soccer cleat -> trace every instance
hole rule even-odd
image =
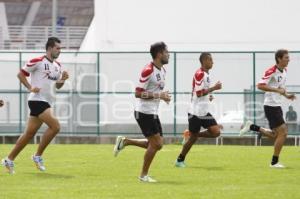
[[[38,170],[39,169],[41,171],[45,171],[46,169],[44,165],[43,160],[41,156],[38,156],[32,155],[32,159],[34,162]]]
[[[114,151],[114,156],[116,157],[121,150],[124,149],[125,145],[124,147],[124,143],[125,137],[123,136],[117,136],[115,143],[114,149],[113,153]]]
[[[139,178],[140,181],[143,182],[154,183],[158,182],[156,180],[147,175],[146,176],[140,177]]]
[[[240,131],[239,135],[242,136],[246,133],[250,131],[250,126],[254,123],[248,120],[244,125],[244,126]]]
[[[8,173],[10,174],[14,174],[15,173],[14,168],[14,162],[8,159],[9,158],[4,158],[3,160],[2,158],[1,164],[5,167],[6,167]]]
[[[270,167],[273,168],[279,168],[280,169],[285,168],[285,166],[278,162],[279,163],[273,164],[275,165],[270,164]]]
[[[175,165],[177,167],[181,168],[185,168],[186,166],[187,165],[183,162],[185,161],[178,162],[180,161],[176,160]]]

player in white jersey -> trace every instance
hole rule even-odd
[[[265,115],[269,123],[270,129],[267,129],[256,125],[249,121],[246,122],[240,132],[240,136],[251,130],[259,133],[258,134],[259,138],[263,135],[273,140],[274,140],[274,151],[270,167],[275,168],[285,168],[279,161],[279,156],[282,148],[287,136],[288,131],[283,116],[281,105],[281,95],[291,100],[295,100],[295,95],[287,93],[285,89],[286,75],[286,68],[289,62],[289,55],[288,51],[284,49],[279,49],[275,54],[276,64],[267,70],[257,86],[257,88],[265,92],[264,109]]]
[[[188,113],[188,117],[190,137],[187,141],[183,146],[182,150],[177,159],[174,166],[180,167],[184,167],[186,166],[184,162],[186,156],[193,144],[197,141],[198,137],[215,138],[220,135],[220,127],[217,123],[213,116],[209,112],[209,103],[212,99],[209,95],[209,93],[222,88],[222,84],[218,81],[215,85],[211,87],[211,81],[209,76],[209,72],[213,65],[213,60],[211,54],[206,52],[202,52],[199,59],[202,67],[198,69],[194,75],[193,80],[192,101]],[[201,127],[207,129],[201,132],[200,131]]]
[[[148,176],[148,171],[151,163],[157,151],[161,149],[163,144],[162,129],[158,114],[158,110],[160,101],[161,99],[169,104],[170,98],[168,91],[163,91],[165,84],[165,78],[166,72],[163,65],[168,64],[169,56],[168,50],[166,44],[162,42],[159,42],[151,45],[150,52],[154,62],[149,63],[142,71],[140,76],[138,85],[135,92],[136,104],[134,114],[138,124],[141,128],[143,135],[148,139],[129,139],[119,135],[116,139],[116,143],[114,149],[114,155],[117,156],[120,151],[126,146],[131,145],[141,147],[146,149],[144,157],[144,161],[141,173],[139,177],[140,181],[145,182],[155,182],[157,181]]]
[[[14,174],[14,161],[17,156],[34,136],[43,123],[47,124],[48,127],[41,140],[36,153],[32,157],[32,159],[39,170],[44,171],[45,167],[43,163],[42,155],[47,146],[60,130],[60,125],[57,119],[52,113],[51,105],[52,99],[52,92],[51,90],[53,83],[58,90],[63,86],[66,79],[68,79],[68,74],[66,71],[62,71],[60,64],[56,60],[61,52],[60,40],[55,37],[50,37],[46,44],[46,55],[41,57],[30,60],[21,70],[18,75],[18,77],[23,85],[27,88],[30,93],[28,99],[28,105],[30,110],[30,114],[25,131],[19,138],[15,146],[6,158],[2,159],[2,164],[6,167],[9,173]],[[26,77],[31,76],[31,82],[29,83]]]

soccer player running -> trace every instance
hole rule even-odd
[[[21,70],[18,74],[18,77],[22,84],[27,88],[30,93],[28,99],[28,104],[30,111],[30,115],[27,122],[27,126],[24,133],[20,136],[12,150],[6,158],[2,159],[2,165],[5,166],[10,174],[14,173],[14,161],[17,156],[34,136],[44,122],[48,127],[43,136],[36,152],[32,157],[32,159],[36,166],[41,171],[45,171],[45,167],[43,163],[42,155],[44,151],[53,138],[56,136],[60,129],[60,125],[56,117],[52,113],[51,103],[53,98],[52,93],[52,86],[54,82],[57,89],[59,89],[64,85],[64,81],[68,79],[68,74],[66,71],[62,71],[60,64],[56,60],[60,53],[61,49],[60,40],[55,37],[50,37],[46,44],[46,55],[30,60]],[[31,82],[29,83],[26,77],[28,77],[31,76]]]
[[[143,182],[155,182],[157,181],[148,175],[149,168],[154,157],[157,151],[161,149],[163,145],[162,129],[158,113],[159,104],[161,99],[167,103],[170,103],[171,98],[168,91],[163,91],[165,84],[165,80],[166,72],[163,66],[168,63],[169,57],[169,53],[166,44],[163,42],[158,42],[151,45],[150,51],[153,61],[144,67],[141,73],[138,86],[137,86],[135,91],[136,103],[134,114],[137,122],[140,127],[143,134],[147,139],[129,139],[122,136],[117,136],[114,148],[114,155],[117,156],[120,151],[126,146],[131,145],[147,149],[144,156],[144,161],[141,173],[138,179]]]
[[[182,150],[177,159],[174,166],[181,167],[186,167],[185,158],[187,154],[193,145],[199,137],[212,138],[217,138],[220,134],[220,128],[213,116],[209,112],[208,102],[212,100],[212,97],[208,94],[216,90],[220,90],[222,87],[222,83],[218,81],[215,85],[211,87],[211,83],[209,73],[213,65],[213,60],[211,54],[204,51],[200,56],[199,61],[200,59],[201,67],[195,73],[193,79],[192,85],[193,87],[191,104],[188,113],[188,120],[189,126],[190,136],[186,143],[183,146]],[[201,127],[205,128],[206,130],[200,132]]]
[[[289,62],[289,53],[286,49],[281,49],[275,52],[275,56],[276,64],[270,68],[266,70],[265,74],[258,84],[257,88],[265,92],[264,109],[265,115],[269,123],[270,129],[267,129],[256,125],[249,121],[246,122],[240,132],[241,136],[250,131],[254,131],[258,133],[258,137],[261,138],[262,135],[274,140],[274,151],[270,167],[275,168],[284,168],[285,166],[279,162],[279,156],[282,148],[287,136],[287,127],[283,118],[283,114],[281,106],[281,95],[288,99],[293,100],[296,98],[294,94],[290,94],[285,90],[286,74],[286,68]]]

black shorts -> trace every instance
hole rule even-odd
[[[28,101],[28,105],[30,110],[30,116],[34,116],[37,117],[47,109],[51,107],[48,102],[42,101]]]
[[[213,116],[209,113],[205,116],[201,116],[201,117],[190,114],[188,114],[189,130],[192,133],[198,133],[202,127],[206,129],[212,126],[217,125],[217,123]]]
[[[279,106],[274,107],[265,105],[264,108],[265,115],[269,123],[270,129],[272,129],[276,128],[285,123],[283,116],[282,108]]]
[[[160,121],[158,115],[149,114],[145,114],[140,112],[135,111],[134,113],[135,117],[136,120],[141,129],[144,136],[147,137],[154,135],[158,133],[162,136],[162,129]]]

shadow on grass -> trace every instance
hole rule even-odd
[[[283,168],[268,168],[271,170],[281,171],[288,170],[293,170],[296,168],[290,167],[287,167]]]
[[[192,169],[199,169],[213,171],[220,171],[225,169],[222,167],[215,167],[217,166],[212,167],[206,166],[207,167],[203,166],[188,166],[187,169],[189,168]]]
[[[49,179],[50,178],[65,179],[71,179],[75,177],[76,176],[66,175],[59,174],[47,173],[35,173],[31,172],[33,173],[26,173],[26,174],[34,176],[41,178]]]
[[[156,183],[149,183],[147,184],[159,185],[163,184],[168,185],[180,185],[185,184],[183,182],[179,181],[175,181],[165,180],[161,180],[160,182],[160,180]]]

